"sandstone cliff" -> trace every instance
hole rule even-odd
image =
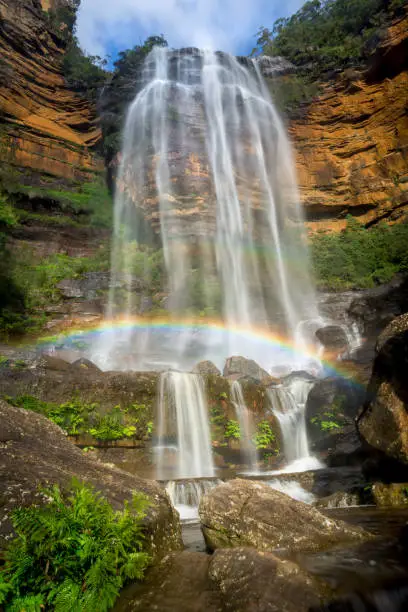
[[[0,163],[18,171],[22,171],[21,180],[29,184],[41,184],[45,181],[68,184],[91,179],[104,168],[93,151],[101,136],[96,120],[95,109],[66,86],[61,69],[61,62],[64,51],[64,41],[51,28],[44,9],[52,8],[55,3],[44,0],[0,0],[0,46],[1,68],[0,89]]]
[[[342,76],[337,82],[325,85],[322,94],[313,102],[302,119],[293,121],[290,128],[291,136],[296,149],[296,159],[301,197],[304,205],[311,230],[324,229],[341,230],[345,225],[346,214],[351,214],[367,225],[376,223],[382,219],[396,221],[408,212],[408,14],[395,21],[375,53],[372,64],[364,74],[350,71]]]

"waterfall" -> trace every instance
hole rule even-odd
[[[259,459],[257,449],[253,442],[253,438],[255,433],[255,429],[252,416],[246,405],[241,385],[238,380],[231,383],[231,396],[233,405],[234,405],[240,428],[241,435],[240,440],[240,445],[243,452],[244,459],[244,463],[247,464],[251,471],[257,471]]]
[[[291,370],[309,362],[305,355],[310,341],[299,333],[299,321],[318,316],[309,272],[308,257],[290,144],[256,60],[241,62],[230,54],[194,49],[173,50],[156,47],[146,59],[135,84],[137,94],[128,111],[117,179],[112,271],[108,318],[122,317],[128,320],[143,311],[143,305],[154,299],[149,282],[155,273],[151,248],[161,246],[167,277],[162,290],[166,295],[165,307],[172,322],[189,319],[199,312],[224,322],[218,329],[175,325],[158,329],[123,326],[103,335],[93,357],[104,369],[175,370],[190,371],[198,360],[211,359],[220,369],[226,357],[236,354],[255,360],[268,372],[285,362]],[[261,327],[282,337],[294,348],[291,352],[250,332]]]
[[[230,355],[243,355],[271,373],[284,366],[288,371],[316,366],[308,354],[311,341],[300,322],[319,318],[310,276],[306,240],[290,144],[256,60],[241,62],[230,54],[194,49],[171,50],[157,47],[149,54],[135,80],[135,98],[128,108],[117,175],[108,319],[121,319],[120,324],[107,325],[90,357],[103,369],[162,371],[160,388],[157,451],[159,477],[163,478],[170,469],[178,478],[214,475],[206,401],[200,378],[189,373],[199,360],[212,360],[220,370]],[[289,456],[309,456],[302,413],[291,406],[290,417],[282,412],[281,421]],[[134,318],[146,311],[146,303],[166,314],[166,325],[151,321],[141,323]],[[246,408],[237,394],[237,404],[245,432]],[[161,255],[165,272],[160,270]]]
[[[156,449],[157,453],[158,479],[166,479],[166,468],[171,470],[172,477],[179,478],[192,478],[205,476],[210,477],[214,476],[214,469],[206,397],[202,378],[197,374],[170,371],[161,374],[160,381],[158,412],[158,436]]]
[[[289,464],[284,471],[291,472],[302,471],[308,469],[316,469],[321,466],[320,462],[310,454],[307,436],[305,412],[307,398],[310,390],[314,383],[310,380],[298,379],[294,378],[287,386],[281,385],[272,388],[268,390],[268,394],[271,404],[273,413],[277,419],[281,430],[284,454],[286,459]]]

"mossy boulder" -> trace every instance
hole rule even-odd
[[[328,518],[312,507],[302,502],[297,501],[261,482],[235,479],[214,488],[201,499],[199,512],[203,533],[208,547],[212,550],[228,547],[250,546],[262,551],[285,549],[293,551],[315,551],[348,541],[361,541],[367,536],[362,530]]]

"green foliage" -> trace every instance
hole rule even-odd
[[[106,81],[108,74],[105,68],[108,61],[98,56],[94,56],[85,54],[79,45],[78,39],[74,36],[69,45],[64,56],[63,63],[63,72],[66,80],[70,88],[82,95],[82,96],[95,103],[98,99],[101,91]]]
[[[49,501],[45,506],[16,509],[12,514],[13,527],[17,535],[11,542],[7,551],[5,563],[0,572],[0,602],[6,612],[52,610],[59,612],[91,612],[95,610],[105,612],[111,609],[121,589],[129,580],[142,579],[150,558],[143,550],[144,542],[142,523],[149,501],[143,494],[135,494],[131,503],[125,502],[123,511],[115,511],[104,497],[86,485],[74,482],[70,492],[64,494],[57,486],[41,491]]]
[[[7,243],[7,235],[4,230],[14,226],[17,221],[17,217],[6,200],[0,194],[0,329],[6,337],[15,333],[21,333],[25,328],[27,321],[25,316],[26,306],[26,297],[13,275],[13,259]]]
[[[241,438],[241,434],[240,427],[238,422],[234,420],[228,420],[225,427],[225,432],[224,434],[225,438],[238,440]]]
[[[388,281],[398,272],[408,272],[408,222],[397,224],[391,226],[384,222],[377,225],[371,229],[367,229],[349,215],[346,230],[340,233],[316,233],[311,240],[311,253],[316,280],[319,287],[336,290],[355,288],[369,288]]]
[[[82,0],[71,0],[68,2],[58,3],[55,9],[49,11],[46,14],[50,25],[55,34],[66,41],[70,40],[76,23],[77,14],[81,1]]]
[[[404,0],[309,0],[292,16],[276,20],[271,30],[263,27],[259,29],[256,51],[269,55],[282,55],[298,66],[302,66],[310,77],[329,70],[334,70],[361,63],[369,53],[368,41],[379,33],[382,27],[388,23],[393,14],[403,6]]]
[[[142,438],[151,436],[154,425],[153,421],[148,421],[148,414],[146,405],[134,404],[127,408],[122,408],[119,404],[103,415],[99,403],[88,403],[76,398],[62,404],[57,404],[43,401],[31,395],[22,395],[14,398],[6,397],[7,401],[13,405],[39,413],[51,420],[65,431],[68,435],[77,436],[83,434],[90,434],[97,440],[105,442],[135,437]]]
[[[112,441],[132,437],[136,435],[138,429],[133,425],[122,425],[120,412],[116,409],[112,414],[100,417],[95,427],[89,429],[89,433],[96,439],[102,441]]]
[[[113,201],[104,181],[100,178],[89,182],[85,182],[75,190],[71,191],[58,190],[45,187],[32,188],[21,185],[20,190],[31,198],[41,198],[55,202],[56,208],[63,212],[69,213],[73,215],[73,221],[79,224],[110,228],[112,227]]]
[[[337,422],[333,420],[327,420],[322,417],[334,417],[334,414],[326,413],[325,412],[323,416],[320,415],[312,418],[310,420],[311,423],[318,426],[322,431],[332,431],[341,428],[341,425]]]
[[[15,210],[9,202],[5,195],[0,192],[0,230],[16,226],[18,223],[18,216]]]
[[[70,0],[70,2],[59,3],[54,10],[50,10],[47,14],[48,21],[52,30],[58,37],[62,39],[66,46],[62,64],[63,72],[66,80],[71,89],[72,89],[92,102],[96,102],[107,77],[107,73],[105,67],[108,61],[97,56],[86,55],[81,48],[75,34],[77,15],[81,0]]]
[[[4,255],[0,261],[0,334],[7,338],[14,335],[34,333],[39,331],[47,320],[44,311],[44,307],[61,300],[61,295],[56,286],[61,280],[80,277],[89,272],[105,270],[109,270],[109,254],[106,248],[101,248],[93,257],[73,257],[60,253],[55,254],[36,262],[31,249],[22,248],[11,257],[6,247],[1,248],[1,235],[0,237],[0,255]],[[3,284],[5,288],[3,293],[1,289]]]
[[[270,425],[267,421],[262,421],[257,424],[257,431],[253,440],[255,445],[257,449],[266,449],[271,447],[276,440],[276,437]]]

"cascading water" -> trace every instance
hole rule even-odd
[[[216,486],[222,482],[219,479],[207,480],[200,479],[195,481],[169,481],[166,485],[166,490],[173,504],[180,514],[180,518],[184,521],[194,521],[198,520],[198,508],[201,497],[207,493]]]
[[[259,459],[257,449],[253,442],[253,438],[255,433],[255,429],[251,413],[249,411],[245,402],[241,385],[238,380],[231,383],[231,396],[232,402],[235,408],[241,432],[240,445],[243,452],[244,459],[244,463],[247,464],[251,472],[257,471]]]
[[[148,295],[143,295],[152,264],[148,246],[143,247],[146,257],[141,261],[140,245],[161,245],[167,274],[165,306],[170,320],[190,319],[197,312],[223,319],[224,332],[191,327],[175,329],[133,329],[130,325],[105,336],[94,357],[104,368],[191,370],[199,359],[211,359],[219,368],[231,354],[245,355],[269,370],[285,361],[289,368],[307,367],[309,362],[303,352],[313,340],[296,331],[301,320],[317,316],[314,294],[310,280],[302,214],[300,208],[290,145],[256,61],[246,60],[246,66],[230,55],[195,49],[172,51],[156,47],[147,58],[137,84],[139,91],[129,109],[125,129],[117,183],[111,289],[108,317],[131,317],[140,313]],[[250,333],[256,327],[263,327],[284,337],[295,348],[291,353]]]
[[[310,454],[306,428],[305,410],[308,393],[315,382],[310,380],[298,379],[294,378],[287,386],[281,385],[272,388],[268,390],[268,394],[271,404],[273,413],[278,420],[282,436],[284,454],[288,464],[284,471],[291,472],[303,471],[309,469],[315,469],[321,467],[321,463]]]
[[[211,446],[206,397],[202,378],[197,374],[170,371],[162,374],[160,380],[158,415],[158,433],[156,446],[158,474],[159,479],[173,478],[193,478],[205,476],[210,477],[214,476],[214,469]]]

